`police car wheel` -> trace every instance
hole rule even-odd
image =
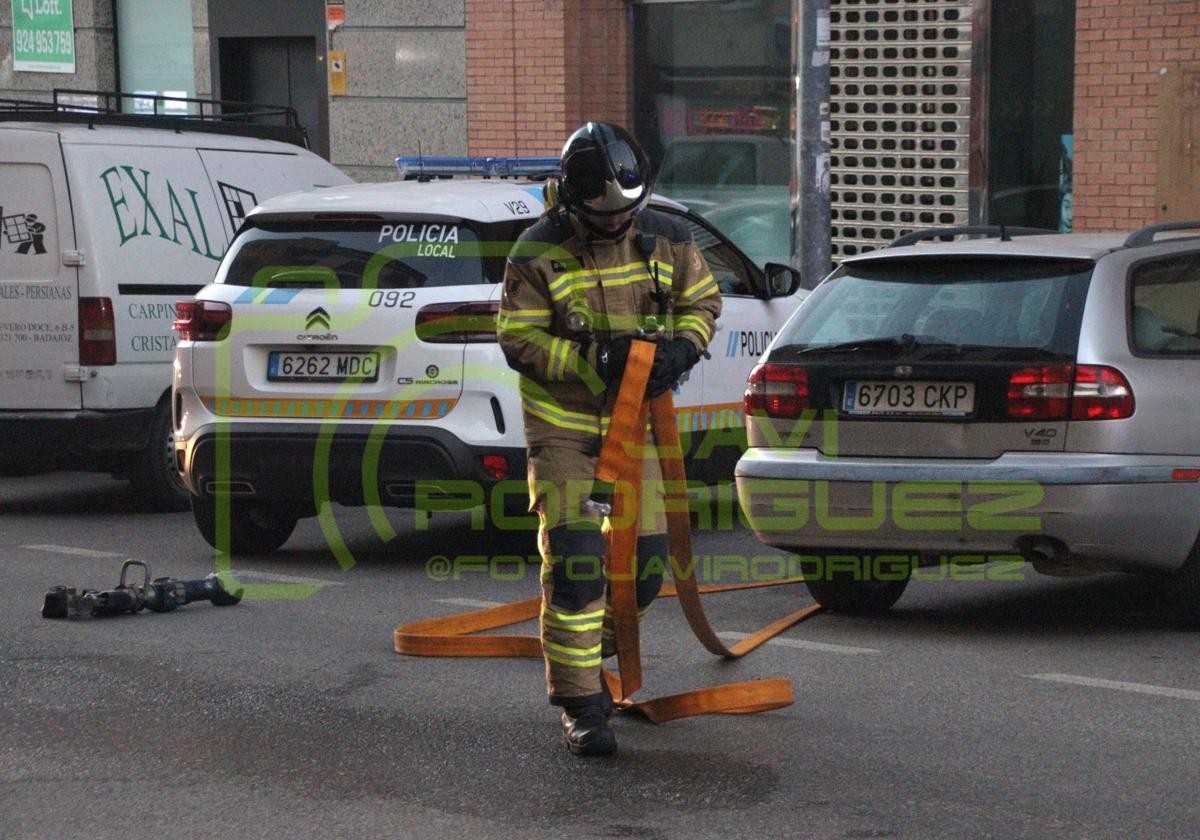
[[[494,514],[490,504],[484,508],[484,533],[489,542],[499,540],[510,546],[517,543],[533,545],[535,552],[538,529],[538,516],[528,511],[528,497],[506,494],[502,500],[503,516],[499,520]]]
[[[908,583],[911,571],[907,564],[887,569],[886,579],[879,579],[871,563],[863,563],[861,567],[865,572],[847,568],[817,569],[815,574],[805,570],[805,583],[814,600],[830,611],[851,615],[876,615],[884,613],[896,603],[903,593]],[[837,556],[832,551],[826,557]]]
[[[300,517],[297,511],[282,505],[232,498],[229,503],[228,552],[234,555],[258,555],[269,554],[283,545],[292,534]],[[209,545],[220,550],[226,547],[219,544],[218,535],[219,514],[216,500],[192,496],[191,503],[194,518],[202,536]]]
[[[162,399],[156,409],[150,432],[150,439],[146,448],[137,456],[138,460],[129,477],[138,500],[146,509],[164,512],[187,511],[189,494],[176,467],[173,426],[169,399]]]

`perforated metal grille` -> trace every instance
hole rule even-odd
[[[927,227],[960,225],[968,222],[971,43],[971,0],[831,0],[831,188],[832,256],[837,259],[881,247],[907,232]]]

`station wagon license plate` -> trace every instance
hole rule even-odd
[[[899,381],[846,381],[842,408],[846,413],[856,415],[962,416],[973,412],[975,401],[975,384],[971,382]]]
[[[273,351],[269,353],[267,377],[268,381],[340,382],[349,379],[366,382],[375,382],[378,378],[379,355],[374,353],[328,352],[297,352]]]

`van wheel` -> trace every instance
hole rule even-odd
[[[912,569],[905,565],[895,569],[892,580],[862,579],[858,573],[851,570],[827,572],[818,577],[806,577],[805,583],[812,597],[822,606],[835,612],[851,615],[876,615],[884,613],[898,601],[906,588]]]
[[[292,534],[300,517],[294,509],[282,505],[231,499],[229,506],[229,553],[235,555],[261,555],[273,552],[284,544]],[[218,517],[216,500],[192,497],[190,502],[194,518],[202,536],[209,545],[220,550],[217,534]]]
[[[152,511],[173,512],[187,510],[189,494],[176,467],[174,432],[169,399],[163,399],[157,407],[151,426],[150,439],[146,448],[137,456],[138,460],[129,477],[139,502],[145,508]]]

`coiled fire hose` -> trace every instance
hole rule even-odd
[[[605,670],[603,674],[621,710],[640,714],[655,723],[707,713],[745,714],[779,709],[794,702],[790,681],[776,678],[713,686],[647,700],[630,699],[642,684],[634,573],[638,517],[623,515],[628,500],[640,500],[643,443],[648,419],[652,423],[664,484],[670,563],[674,584],[665,586],[659,597],[677,597],[693,633],[709,652],[730,659],[740,658],[783,631],[821,610],[817,604],[791,612],[727,648],[709,624],[701,602],[700,594],[799,583],[801,578],[727,585],[699,586],[695,577],[683,458],[671,391],[647,401],[644,395],[656,347],[650,341],[633,342],[596,469],[596,480],[613,485],[611,522],[618,524],[607,531],[606,555],[619,676]],[[394,629],[394,646],[397,653],[417,656],[518,657],[543,658],[538,635],[472,635],[538,618],[541,602],[540,596],[505,605],[414,622]]]

